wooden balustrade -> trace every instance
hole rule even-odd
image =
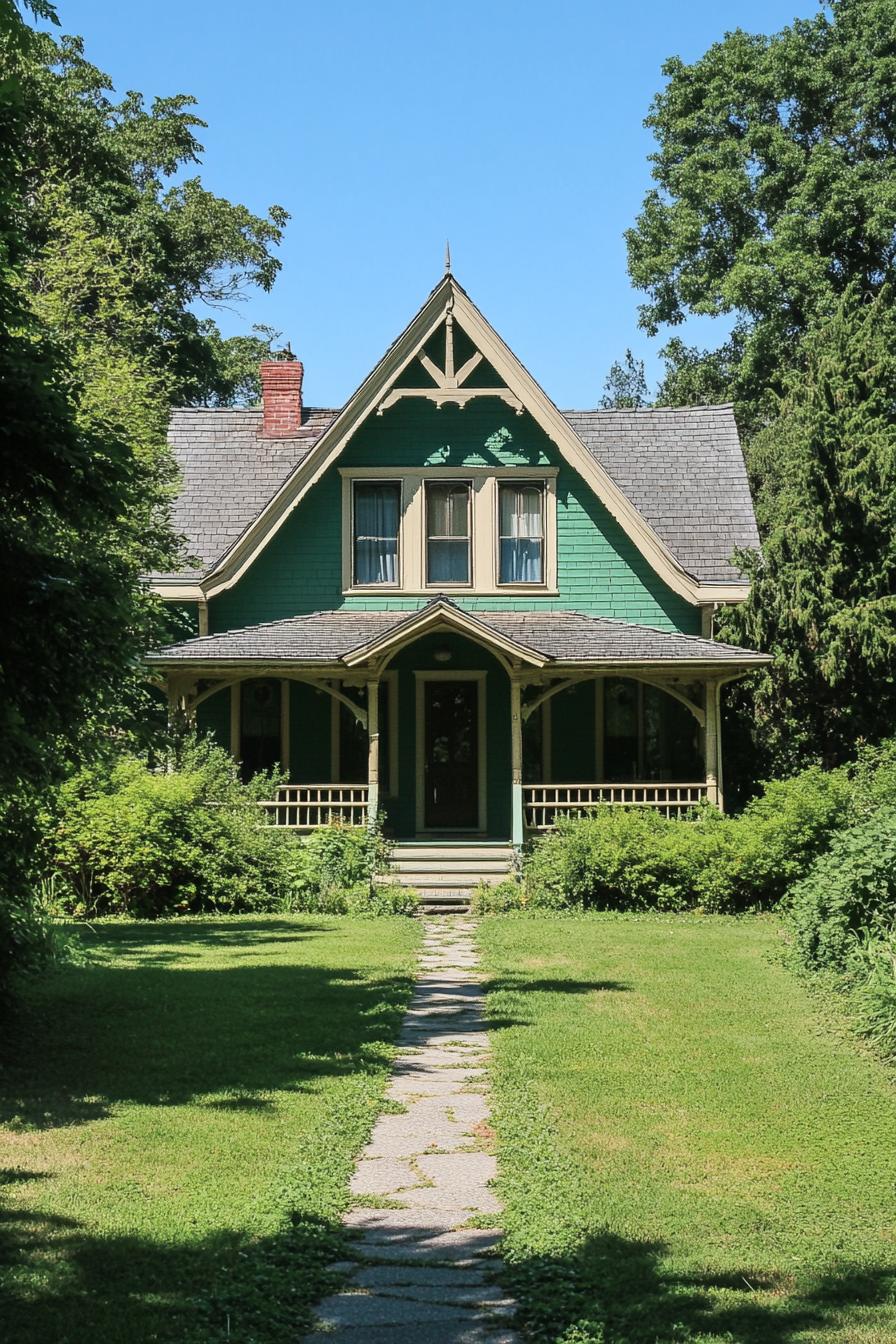
[[[526,826],[529,830],[540,831],[550,829],[557,817],[582,813],[601,805],[650,808],[659,811],[668,817],[684,817],[707,797],[708,790],[706,782],[695,783],[533,784],[524,785],[524,810]]]
[[[277,826],[300,830],[308,830],[334,823],[350,826],[364,826],[367,820],[368,786],[364,784],[290,784],[279,787],[273,799],[260,802],[259,806],[267,812],[269,822]]]

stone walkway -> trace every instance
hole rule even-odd
[[[493,1252],[500,1235],[494,1224],[500,1207],[491,1186],[497,1168],[489,1147],[488,1107],[483,1091],[488,1045],[472,922],[455,918],[428,919],[415,991],[399,1039],[399,1051],[386,1097],[400,1108],[381,1115],[357,1164],[351,1188],[358,1201],[344,1219],[353,1232],[352,1259],[334,1267],[347,1274],[345,1287],[319,1304],[317,1332],[305,1338],[312,1344],[333,1340],[375,1344],[403,1340],[410,1327],[416,1344],[518,1344],[518,1336],[507,1324],[516,1307],[496,1281],[500,1263]]]

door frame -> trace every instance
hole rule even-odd
[[[425,824],[425,798],[426,734],[425,729],[426,683],[436,681],[472,681],[478,683],[477,696],[477,758],[478,822],[474,833],[484,834],[487,829],[486,692],[487,671],[446,670],[433,671],[414,671],[415,685],[415,796],[415,827],[417,835],[458,833],[470,834],[470,827],[444,828],[427,828]]]

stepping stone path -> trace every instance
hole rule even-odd
[[[419,975],[399,1039],[399,1050],[386,1097],[402,1109],[381,1115],[358,1161],[350,1188],[360,1201],[343,1219],[352,1232],[351,1259],[332,1267],[347,1275],[345,1288],[322,1301],[317,1310],[318,1324],[307,1344],[337,1341],[370,1344],[404,1341],[410,1328],[414,1344],[519,1344],[519,1337],[508,1323],[517,1307],[496,1281],[501,1266],[494,1250],[501,1234],[494,1224],[501,1208],[490,1185],[496,1174],[495,1158],[486,1148],[491,1135],[484,1086],[488,1046],[472,921],[457,918],[427,919]]]

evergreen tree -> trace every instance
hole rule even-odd
[[[758,736],[776,767],[789,768],[814,757],[833,764],[849,757],[860,740],[872,741],[892,733],[896,717],[896,314],[889,289],[867,302],[856,287],[845,296],[833,317],[810,332],[804,341],[804,370],[790,374],[778,417],[753,441],[752,458],[761,485],[756,500],[764,553],[744,560],[754,583],[747,603],[724,613],[721,635],[772,652],[775,664],[757,677],[753,700]]]

